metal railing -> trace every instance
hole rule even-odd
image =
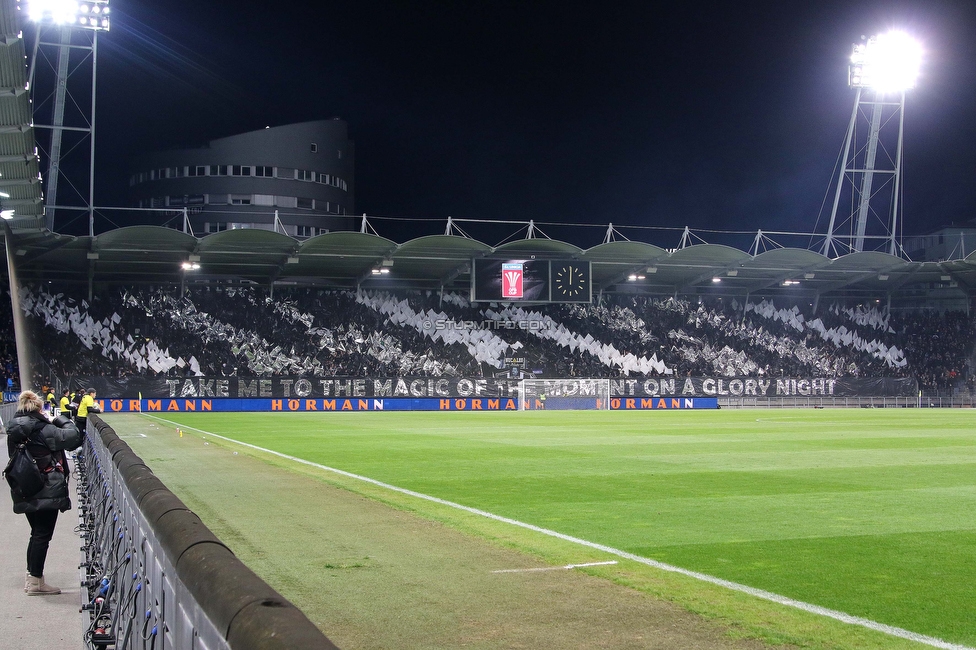
[[[84,638],[89,648],[159,650],[196,648],[210,650],[332,650],[336,648],[304,614],[246,567],[151,471],[98,415],[90,415],[83,453],[78,457],[81,528],[85,551],[82,607],[90,613],[91,623]]]
[[[974,399],[968,393],[962,394],[947,393],[907,397],[806,397],[801,396],[781,397],[732,397],[719,399],[719,408],[896,408],[968,408],[974,406]]]

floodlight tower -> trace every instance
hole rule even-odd
[[[913,88],[919,75],[922,51],[919,43],[903,32],[894,31],[873,37],[854,47],[849,70],[849,85],[856,90],[855,104],[844,146],[844,153],[838,175],[831,215],[822,253],[827,256],[838,253],[838,245],[843,243],[846,251],[863,252],[866,239],[883,240],[885,249],[893,256],[897,252],[896,237],[900,224],[899,200],[903,153],[904,111],[906,90]],[[850,194],[850,208],[840,212],[841,199],[846,189]],[[876,188],[876,176],[881,176],[880,183]],[[869,231],[869,222],[875,227]]]
[[[51,129],[51,135],[46,178],[46,222],[49,229],[54,230],[56,210],[59,206],[59,186],[62,179],[74,194],[73,201],[81,201],[87,209],[90,235],[94,235],[94,177],[97,41],[98,33],[110,29],[109,0],[18,0],[21,17],[37,25],[28,75],[33,110],[35,118],[50,116],[50,124],[34,124],[35,128]],[[63,142],[66,135],[70,138],[88,138],[87,189],[79,182],[86,174],[77,170],[68,171],[62,167],[62,158],[83,143],[72,141],[65,152]],[[43,62],[53,66],[45,79],[39,79],[38,68]],[[49,90],[53,79],[53,95],[40,95],[39,86]],[[90,104],[84,101],[84,93],[90,93]],[[66,204],[62,206],[80,210],[81,206]],[[75,89],[82,96],[80,100],[71,93]],[[90,73],[90,89],[87,83]]]

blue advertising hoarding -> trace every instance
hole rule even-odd
[[[519,411],[519,401],[515,398],[469,398],[273,398],[267,399],[205,398],[115,399],[95,400],[103,413],[143,412],[148,413],[187,412],[341,412],[366,411]],[[573,404],[561,404],[559,398],[551,398],[545,402],[535,400],[525,405],[526,410],[562,410],[567,408],[603,410],[648,410],[718,409],[717,398],[696,398],[656,397],[652,398],[611,398],[608,405],[602,398],[562,398]]]

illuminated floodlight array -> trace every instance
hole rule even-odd
[[[866,42],[854,46],[849,73],[851,86],[857,88],[868,88],[883,92],[901,91],[914,88],[920,73],[923,51],[920,43],[904,32],[892,31],[887,33],[869,38]]]
[[[106,31],[110,30],[110,13],[109,0],[20,0],[20,9],[25,12],[29,20],[38,23],[60,25],[91,30]]]
[[[9,220],[13,219],[14,217],[15,210],[11,209],[2,209],[0,212],[0,219]],[[0,199],[10,198],[10,195],[6,192],[0,191]]]
[[[11,209],[2,209],[0,212],[0,219],[9,220],[13,219],[14,217],[15,210]],[[10,196],[7,192],[0,191],[0,199],[10,198]]]

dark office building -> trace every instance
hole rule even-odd
[[[130,204],[134,207],[160,209],[154,214],[173,227],[182,228],[184,207],[194,234],[198,236],[230,229],[251,228],[274,230],[299,238],[306,238],[334,230],[350,230],[354,211],[354,143],[348,138],[346,121],[334,119],[272,127],[210,141],[205,147],[148,153],[135,159],[130,177]]]

